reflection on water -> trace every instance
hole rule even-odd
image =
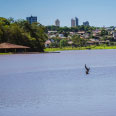
[[[0,112],[0,116],[37,116],[35,115],[44,116],[90,116],[94,115],[95,116],[115,116],[116,110],[115,112],[116,102],[116,66],[116,50],[88,50],[86,51],[64,51],[58,54],[48,54],[14,55],[6,55],[0,56]],[[89,75],[85,75],[85,63],[91,68]]]

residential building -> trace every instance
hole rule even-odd
[[[75,26],[75,21],[72,17],[71,22],[71,27],[75,27],[76,25]]]
[[[85,31],[78,31],[77,34],[80,35],[84,35],[85,33]]]
[[[37,22],[37,17],[35,16],[29,16],[31,17],[26,17],[26,20],[31,24],[35,22]]]
[[[45,43],[45,47],[50,47],[50,45],[52,42],[50,40],[46,40]]]
[[[113,37],[116,41],[116,29],[113,33]]]
[[[56,31],[48,31],[48,34],[56,34],[58,32]]]
[[[60,38],[64,38],[64,34],[59,34],[59,36]]]
[[[58,18],[55,22],[55,26],[61,27],[60,26],[60,20]]]
[[[89,26],[89,22],[87,21],[85,22],[83,22],[84,27],[85,26]]]

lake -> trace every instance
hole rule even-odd
[[[0,116],[116,116],[116,50],[82,50],[78,51],[62,51],[59,53],[34,54],[22,54],[24,55],[19,54],[15,55],[0,55]],[[84,65],[86,64],[91,69],[89,75],[86,75]]]

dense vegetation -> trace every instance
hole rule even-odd
[[[31,51],[36,51],[43,52],[44,50],[44,45],[45,41],[47,38],[47,36],[45,32],[45,27],[38,23],[29,24],[28,22],[24,20],[20,20],[14,21],[13,18],[10,18],[8,19],[0,17],[0,43],[7,42],[14,44],[22,45],[31,47]]]
[[[59,31],[57,32],[61,33],[65,32],[63,33],[72,32],[85,31],[89,33],[90,31],[91,33],[91,31],[96,29],[96,27],[88,26],[81,25],[76,27],[60,27],[52,25],[53,26],[46,26],[47,31]]]

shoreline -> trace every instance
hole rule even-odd
[[[69,47],[59,48],[47,48],[46,47],[45,52],[26,52],[12,53],[13,52],[5,53],[0,53],[0,55],[8,55],[21,54],[39,54],[52,53],[60,53],[60,51],[66,51],[79,50],[109,50],[113,49],[111,50],[116,49],[116,46],[109,46],[103,47],[105,46],[98,46],[94,47],[90,46],[92,47],[82,47],[78,48],[80,47],[76,48]]]
[[[0,55],[9,55],[22,54],[40,54],[53,53],[61,53],[56,51],[52,51],[50,52],[26,52],[14,53],[9,52],[11,53],[0,53]]]
[[[103,50],[112,49],[116,49],[116,46],[89,46],[87,47],[82,47],[74,48],[70,47],[58,48],[47,48],[46,47],[45,52],[53,52],[60,51],[73,50]]]

